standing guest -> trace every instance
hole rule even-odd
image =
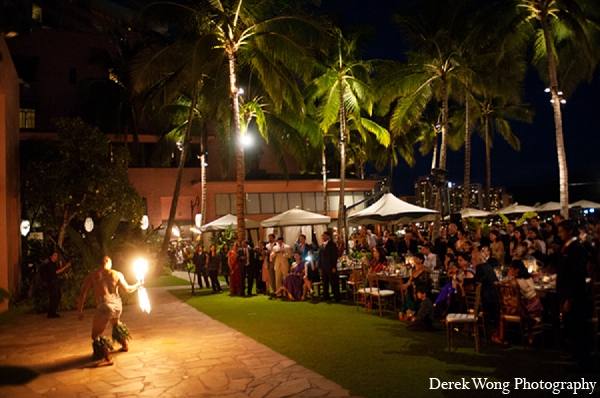
[[[250,244],[248,240],[242,241],[242,246],[238,251],[238,261],[240,265],[241,274],[242,282],[242,296],[246,295],[251,296],[254,282],[255,270],[254,251]],[[247,282],[247,292],[246,289],[246,280]]]
[[[541,235],[538,229],[534,227],[529,229],[528,238],[532,243],[530,251],[534,258],[538,260],[543,263],[546,261],[546,255],[547,251],[546,248],[546,244]]]
[[[558,235],[563,242],[558,259],[558,264],[556,284],[556,289],[566,334],[571,350],[569,356],[576,360],[581,370],[586,370],[590,363],[590,340],[591,332],[588,328],[587,320],[591,315],[591,309],[588,302],[586,286],[586,277],[587,255],[585,250],[578,238],[578,229],[573,221],[567,220],[558,224]]]
[[[54,250],[48,259],[41,265],[41,276],[47,287],[49,296],[49,305],[47,314],[47,318],[59,318],[60,316],[57,312],[62,295],[60,288],[60,282],[58,276],[71,266],[71,262],[67,262],[64,266],[59,259],[58,251]]]
[[[454,247],[457,252],[461,252],[468,251],[465,247],[466,244],[471,243],[470,242],[465,231],[458,229],[456,235],[457,239],[455,240]]]
[[[251,261],[253,264],[254,273],[256,284],[256,294],[264,294],[266,289],[266,284],[262,279],[263,257],[264,243],[260,240],[255,247],[251,256]]]
[[[261,263],[261,277],[262,285],[261,290],[265,295],[269,295],[270,291],[269,268],[269,257],[265,242],[261,240],[258,247],[260,254],[259,258]]]
[[[491,252],[488,246],[484,246],[480,249],[480,253],[484,256],[484,261],[491,265],[493,269],[495,269],[499,268],[499,260],[491,256]]]
[[[224,256],[222,252],[217,252],[215,244],[211,244],[209,248],[209,252],[207,254],[207,263],[208,273],[210,277],[212,286],[212,294],[222,293],[220,282],[218,279],[218,275],[222,272],[223,257],[227,260],[227,256]]]
[[[413,239],[417,242],[417,245],[421,245],[424,241],[423,237],[419,228],[417,225],[417,223],[413,222],[412,224],[411,222],[410,230],[412,231],[412,235]]]
[[[341,234],[334,233],[334,242],[336,245],[338,259],[344,255],[345,249],[346,251],[343,237],[343,233]]]
[[[422,253],[424,256],[424,264],[432,271],[441,268],[441,260],[437,255],[432,252],[433,247],[430,243],[426,243],[426,244],[422,246]]]
[[[483,253],[474,252],[472,260],[476,270],[474,281],[481,283],[481,302],[483,311],[494,317],[498,316],[500,309],[500,303],[496,286],[495,285],[498,281],[496,274],[492,266],[486,261],[485,254]]]
[[[457,225],[455,223],[451,223],[448,227],[447,241],[447,245],[450,246],[454,248],[457,240],[458,240],[458,234],[457,236],[458,229]]]
[[[496,259],[499,267],[501,267],[504,265],[505,257],[505,250],[504,245],[502,241],[500,233],[497,231],[490,231],[490,244],[489,248],[492,258]],[[495,267],[495,264],[489,263]]]
[[[509,222],[506,226],[506,233],[503,237],[503,242],[505,250],[505,257],[504,264],[510,264],[512,261],[512,256],[510,252],[511,247],[511,243],[515,240],[514,233],[516,226],[516,222]]]
[[[339,281],[339,276],[337,272],[337,249],[331,238],[329,231],[324,231],[321,237],[324,243],[319,247],[318,266],[322,275],[323,285],[323,290],[324,300],[330,300],[329,292],[330,284],[333,295],[336,302],[340,302]]]
[[[386,256],[388,256],[392,254],[390,253],[396,252],[396,245],[394,241],[390,237],[390,231],[386,229],[383,234],[383,237],[379,239],[379,242],[378,247],[384,248],[383,249],[383,250]]]
[[[275,291],[279,290],[284,281],[285,277],[289,272],[289,263],[288,259],[291,258],[291,251],[290,246],[284,243],[283,237],[278,237],[277,242],[271,255],[274,260],[275,282],[276,287]]]
[[[314,258],[313,251],[310,249],[304,259],[305,263],[305,268],[306,272],[304,278],[305,287],[308,292],[309,290],[311,297],[314,293],[312,285],[314,283],[320,282],[320,277],[318,268],[316,266]]]
[[[409,252],[412,254],[418,253],[418,245],[417,241],[413,238],[413,234],[411,230],[406,230],[404,238],[400,239],[397,244],[397,254],[405,254]]]
[[[128,341],[131,337],[128,328],[119,320],[122,312],[122,302],[118,292],[119,286],[128,293],[135,291],[143,282],[138,282],[134,285],[128,285],[122,273],[112,270],[112,262],[109,256],[104,256],[102,261],[97,270],[90,273],[84,280],[78,300],[78,312],[77,316],[80,321],[84,319],[83,308],[88,290],[92,289],[96,298],[97,310],[94,316],[92,326],[92,334],[94,359],[105,359],[97,366],[104,366],[113,365],[113,361],[110,356],[112,345],[109,340],[101,335],[109,322],[113,325],[112,339],[118,341],[123,347],[119,350],[125,352],[129,350]]]
[[[447,243],[448,245],[447,236],[447,230],[445,227],[441,227],[440,230],[439,236],[435,239],[434,244],[434,250],[438,257],[443,258],[447,252]]]
[[[237,242],[233,244],[232,248],[228,254],[228,262],[230,269],[230,295],[241,295],[243,292],[242,280],[242,276],[238,256],[239,246]]]
[[[230,269],[229,267],[228,260],[229,246],[228,244],[224,244],[219,252],[221,260],[221,273],[223,276],[228,286],[229,284]]]
[[[275,235],[271,233],[268,236],[268,242],[266,246],[267,252],[268,266],[270,289],[274,293],[277,289],[276,283],[275,266],[275,260],[274,251],[277,245],[276,238],[275,240]]]
[[[306,254],[310,247],[306,242],[306,236],[302,233],[299,237],[295,247],[295,252],[299,253],[301,258],[305,258]]]
[[[204,278],[205,284],[208,289],[210,286],[209,279],[207,267],[207,258],[208,256],[206,252],[204,252],[202,245],[198,245],[197,250],[192,259],[195,266],[195,272],[197,276],[199,288],[203,289],[202,278]]]
[[[371,252],[376,248],[377,244],[377,236],[374,234],[372,232],[369,228],[366,232],[366,236],[368,248]]]

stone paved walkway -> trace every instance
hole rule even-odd
[[[163,288],[148,289],[152,307],[151,314],[142,313],[137,304],[125,306],[122,319],[131,330],[133,337],[128,353],[113,353],[114,366],[97,368],[91,358],[91,321],[95,310],[86,310],[84,321],[77,321],[75,312],[62,313],[60,319],[49,319],[40,314],[22,316],[9,324],[0,327],[0,373],[5,366],[28,367],[40,375],[24,385],[0,385],[0,397],[22,398],[39,397],[223,397],[277,398],[282,397],[348,397],[349,392],[333,382],[283,356],[179,301]],[[104,336],[110,336],[110,330],[107,326]]]

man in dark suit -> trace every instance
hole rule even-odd
[[[412,231],[406,230],[404,238],[400,239],[397,245],[397,250],[398,254],[405,254],[409,252],[413,254],[418,253],[418,243],[413,237]]]
[[[383,237],[379,239],[378,243],[378,247],[384,248],[383,249],[385,253],[388,257],[391,253],[396,251],[396,245],[394,241],[390,237],[390,232],[389,230],[385,230],[383,234]]]
[[[556,290],[566,334],[570,342],[570,356],[577,361],[581,370],[588,370],[591,362],[591,332],[587,321],[592,315],[590,303],[587,296],[586,281],[586,276],[587,255],[583,246],[578,238],[578,229],[575,223],[569,219],[558,224],[558,234],[563,243],[558,255],[558,262],[556,284]]]
[[[246,288],[246,279],[248,283],[247,295],[252,295],[252,290],[254,282],[255,273],[254,268],[254,262],[250,260],[254,251],[250,245],[248,240],[242,241],[242,246],[238,250],[238,258],[242,279],[242,296],[246,295],[245,294]]]
[[[337,272],[337,248],[335,244],[332,240],[329,232],[325,231],[321,236],[323,243],[319,249],[318,267],[322,276],[324,300],[330,300],[329,291],[329,287],[331,283],[332,291],[336,302],[340,302],[339,281],[339,276]]]

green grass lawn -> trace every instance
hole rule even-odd
[[[473,341],[466,338],[465,334],[455,335],[455,352],[447,354],[445,324],[437,324],[438,332],[407,332],[405,324],[395,319],[366,314],[363,307],[357,312],[355,305],[301,302],[271,301],[264,296],[243,297],[230,297],[226,294],[214,296],[207,291],[196,292],[196,297],[190,297],[190,289],[170,292],[200,311],[250,337],[350,390],[350,394],[368,397],[424,396],[441,397],[478,396],[487,393],[474,390],[471,381],[471,391],[429,390],[431,376],[444,381],[460,381],[462,377],[469,378],[487,377],[491,381],[511,381],[511,397],[518,396],[524,390],[513,390],[515,378],[525,377],[529,380],[561,381],[580,380],[582,376],[563,372],[567,364],[558,360],[560,351],[554,348],[529,348],[524,351],[521,345],[505,348],[482,344],[482,354],[475,355]],[[489,396],[505,396],[499,391],[487,391]],[[552,396],[551,391],[535,392],[539,396]],[[548,333],[545,346],[551,346],[552,335]],[[597,381],[597,377],[587,376],[587,380]]]
[[[172,276],[162,276],[145,281],[145,285],[147,288],[154,287],[178,286],[190,285],[189,281],[187,281],[178,277],[170,275]]]

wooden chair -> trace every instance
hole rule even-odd
[[[526,349],[527,343],[526,331],[533,335],[539,335],[543,333],[543,325],[541,317],[533,318],[534,324],[532,325],[527,325],[525,320],[521,317],[521,306],[523,298],[522,298],[519,287],[517,286],[506,284],[497,285],[501,306],[500,322],[505,322],[504,333],[513,332],[509,327],[510,324],[518,324],[519,328],[517,332],[521,334],[523,348]]]
[[[355,302],[358,298],[358,290],[364,287],[365,283],[364,282],[364,274],[362,270],[353,270],[350,279],[346,284],[346,300],[348,300],[349,290],[348,286],[352,288],[353,298]]]
[[[379,311],[380,318],[382,315],[382,299],[386,300],[387,299],[391,300],[393,304],[393,309],[394,315],[396,312],[396,307],[395,292],[392,290],[388,290],[380,289],[378,282],[379,282],[377,274],[371,273],[368,277],[369,283],[369,287],[365,289],[369,290],[369,297],[371,305],[371,314],[374,302],[376,298]]]
[[[449,353],[453,345],[453,332],[455,327],[459,325],[471,325],[473,328],[473,333],[475,341],[475,347],[476,353],[479,353],[480,348],[478,319],[481,312],[481,283],[477,283],[473,288],[465,286],[465,297],[467,305],[467,313],[453,313],[447,314],[446,319],[447,343],[447,348]]]

